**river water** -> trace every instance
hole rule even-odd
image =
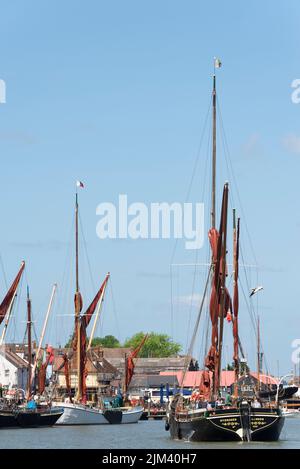
[[[113,449],[117,448],[124,449],[176,449],[191,450],[195,448],[232,448],[241,449],[246,448],[291,449],[300,448],[300,418],[287,418],[285,422],[280,441],[276,442],[260,443],[256,442],[248,443],[195,443],[170,440],[169,433],[164,430],[164,421],[142,421],[137,424],[123,425],[88,426],[72,426],[68,427],[58,426],[40,429],[0,429],[0,448],[35,449],[35,448],[46,449]]]

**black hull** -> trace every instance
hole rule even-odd
[[[168,420],[171,438],[176,439],[180,439],[198,442],[205,441],[211,442],[242,441],[278,441],[284,422],[284,417],[276,410],[271,412],[270,409],[251,410],[250,414],[244,415],[237,409],[232,410],[218,411],[215,414],[211,413],[205,416],[200,414],[187,415],[185,421],[183,416],[178,417],[171,413]]]
[[[39,411],[28,411],[24,410],[18,411],[14,411],[4,410],[0,411],[0,429],[7,428],[27,428],[46,427],[50,427],[54,425],[59,418],[63,414],[63,410],[57,410]]]

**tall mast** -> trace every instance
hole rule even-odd
[[[78,232],[78,193],[76,189],[76,194],[75,213],[75,229],[76,233],[75,234],[76,254],[76,293],[79,293],[79,251]]]
[[[31,301],[29,295],[29,288],[27,285],[27,327],[28,347],[28,381],[27,392],[27,396],[30,397],[31,391],[31,385],[32,365],[32,353],[31,332],[31,327],[32,323],[31,318]]]
[[[215,69],[214,67],[213,84],[212,101],[213,111],[212,134],[212,196],[211,217],[211,227],[215,229],[216,221],[216,80]]]
[[[75,323],[77,334],[77,378],[78,382],[77,399],[79,402],[82,397],[81,374],[81,330],[80,332],[81,326],[80,316],[81,306],[81,298],[79,288],[79,245],[78,232],[79,234],[78,225],[78,210],[79,212],[78,203],[78,193],[76,188],[75,218],[75,237],[76,259],[76,282],[75,305]]]
[[[221,256],[222,258],[222,265],[221,288],[221,297],[220,310],[221,312],[219,320],[219,332],[218,355],[219,353],[218,360],[218,383],[220,383],[221,372],[222,366],[222,357],[223,335],[224,316],[223,314],[225,303],[225,294],[226,272],[226,263],[227,241],[227,225],[228,203],[228,183],[225,183],[224,204],[224,210],[222,228],[223,239],[222,252]]]
[[[258,386],[258,390],[260,390],[260,319],[258,315],[257,324],[257,372]]]

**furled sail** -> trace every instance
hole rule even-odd
[[[209,229],[209,237],[212,253],[212,262],[214,266],[210,304],[209,308],[212,327],[211,340],[211,345],[205,360],[205,365],[208,369],[213,372],[214,380],[214,388],[218,390],[219,386],[218,380],[219,378],[219,368],[221,365],[219,362],[219,352],[218,348],[219,344],[219,319],[221,316],[226,317],[228,312],[232,310],[231,299],[228,291],[225,286],[224,292],[222,286],[224,282],[223,276],[226,276],[226,264],[225,267],[224,272],[222,271],[224,262],[224,246],[225,218],[227,213],[228,191],[228,186],[225,184],[223,192],[220,227],[219,232],[214,228]],[[224,296],[222,302],[222,293]]]
[[[81,402],[85,404],[87,399],[86,390],[86,385],[87,371],[86,367],[87,355],[87,335],[86,330],[90,322],[95,311],[100,298],[109,278],[109,274],[107,274],[105,279],[100,288],[89,307],[86,311],[82,316],[79,323],[77,321],[75,327],[80,327],[80,381],[81,379],[80,388],[82,391]],[[75,351],[77,348],[77,331],[76,329],[73,341],[73,350]]]
[[[205,370],[202,372],[201,379],[199,389],[200,394],[203,399],[208,400],[210,397],[210,385],[211,381],[210,379],[210,375],[209,371]]]
[[[38,370],[38,391],[40,395],[44,393],[46,382],[46,377],[47,367],[53,363],[54,357],[53,348],[49,345],[46,350],[46,358],[45,362],[40,364],[40,366]]]
[[[2,302],[0,306],[0,325],[4,319],[12,301],[17,289],[23,272],[25,267],[25,262],[23,261],[22,263],[19,271],[11,286]]]
[[[126,392],[128,388],[133,376],[135,366],[134,359],[137,358],[140,351],[148,338],[148,334],[146,334],[143,338],[139,345],[136,348],[126,359],[125,370],[126,368],[125,377],[125,390]]]

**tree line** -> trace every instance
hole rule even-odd
[[[166,334],[152,332],[148,334],[148,338],[139,354],[140,357],[145,358],[161,358],[175,356],[179,354],[182,348],[180,344],[172,340],[171,337]],[[141,342],[145,334],[144,332],[138,332],[131,337],[126,339],[123,345],[114,335],[107,335],[103,337],[94,337],[91,345],[94,347],[98,346],[105,348],[117,348],[122,347],[135,349]],[[65,346],[68,349],[71,345],[72,337],[71,336]]]

